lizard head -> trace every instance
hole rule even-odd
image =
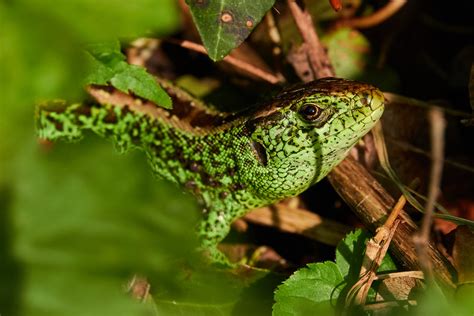
[[[384,97],[381,91],[370,85],[342,79],[330,78],[325,78],[301,85],[285,91],[276,97],[272,103],[256,111],[251,119],[247,122],[250,130],[251,146],[255,155],[260,163],[262,181],[256,184],[258,191],[282,199],[281,192],[288,192],[289,196],[298,194],[321,179],[346,156],[349,151],[375,124],[382,115],[384,107]],[[271,188],[264,183],[272,183]]]

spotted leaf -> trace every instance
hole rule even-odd
[[[186,0],[204,45],[208,52],[210,58],[216,61],[221,59],[229,53],[233,49],[241,44],[260,21],[264,15],[273,5],[276,0],[263,0],[259,1],[249,0],[220,0],[216,1],[206,0]]]

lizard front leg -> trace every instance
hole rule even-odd
[[[221,264],[228,267],[234,266],[225,255],[218,249],[218,245],[227,235],[229,233],[231,224],[238,216],[234,216],[227,212],[220,210],[205,210],[203,218],[199,226],[198,234],[199,234],[201,245],[201,250],[205,252],[213,263]]]

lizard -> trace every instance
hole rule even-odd
[[[202,205],[202,222],[197,226],[202,248],[215,262],[227,262],[227,257],[216,248],[228,233],[232,222],[254,208],[272,204],[283,199],[297,195],[322,179],[347,155],[349,151],[374,125],[382,115],[385,101],[383,93],[372,85],[338,78],[325,78],[287,88],[266,103],[235,113],[222,113],[206,105],[183,90],[164,80],[156,79],[173,100],[173,109],[167,110],[147,100],[120,91],[110,86],[90,86],[88,91],[93,101],[78,103],[68,103],[64,101],[48,102],[37,107],[36,117],[38,137],[53,141],[60,139],[73,142],[81,139],[84,130],[89,130],[101,136],[112,140],[120,149],[139,148],[145,152],[153,173],[180,186],[194,195]]]

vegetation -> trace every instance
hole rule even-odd
[[[384,312],[395,315],[472,315],[474,287],[474,183],[472,114],[474,93],[472,34],[472,4],[392,1],[316,0],[295,1],[173,0],[97,1],[78,0],[50,1],[17,0],[0,2],[0,84],[2,94],[0,121],[0,315],[245,315],[378,314]],[[211,264],[197,250],[198,242],[194,231],[201,211],[197,201],[163,179],[154,179],[141,152],[133,151],[121,156],[106,142],[91,136],[77,144],[53,143],[36,138],[34,110],[36,104],[57,99],[80,101],[87,99],[88,85],[108,85],[172,109],[172,100],[154,79],[153,75],[173,81],[222,111],[236,111],[267,99],[285,85],[332,75],[368,82],[384,90],[390,102],[382,119],[386,144],[381,134],[366,138],[355,154],[364,167],[353,159],[344,162],[328,178],[299,197],[253,212],[237,223],[221,248],[230,258],[242,264],[232,270]],[[431,166],[443,168],[442,182],[433,174]],[[437,138],[430,128],[443,126],[444,121],[447,127]],[[388,159],[381,154],[387,145]],[[415,223],[430,230],[419,230]]]

